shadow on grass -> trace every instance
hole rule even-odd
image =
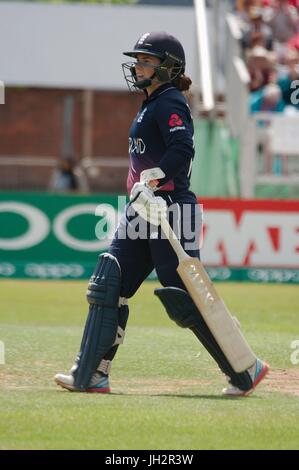
[[[127,396],[125,397],[134,396],[160,397],[177,398],[196,399],[215,400],[230,401],[234,401],[238,400],[238,401],[250,398],[260,399],[261,397],[257,396],[243,397],[231,397],[219,395],[197,394],[185,394],[163,393],[157,393],[155,394],[143,392],[144,393],[135,392],[137,393],[131,392],[127,393],[123,392],[112,392],[108,395],[115,396]]]

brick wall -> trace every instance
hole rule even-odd
[[[63,119],[64,101],[66,96],[72,96],[74,100],[74,110],[72,130],[73,146],[79,160],[82,155],[83,92],[79,90],[71,90],[20,88],[6,88],[6,98],[5,105],[0,105],[0,156],[7,156],[54,157],[58,159],[62,153],[63,139]],[[102,157],[122,157],[127,160],[128,144],[128,130],[132,120],[142,101],[142,96],[128,92],[97,91],[94,93],[93,108],[92,144],[92,156]],[[5,170],[0,165],[0,188],[4,189],[11,188],[30,189],[30,171],[23,183],[19,168],[15,172],[13,167]],[[126,171],[121,170],[117,173],[116,169],[112,171],[102,170],[101,175],[101,186],[97,185],[96,180],[91,182],[92,189],[99,191],[102,187],[106,190],[116,190],[118,186],[124,187],[123,181]],[[44,169],[35,168],[35,173],[32,177],[32,189],[44,189],[45,185],[52,168]],[[37,174],[41,175],[40,181]]]
[[[94,99],[94,124],[93,151],[94,155],[101,156],[122,156],[127,157],[128,153],[128,132],[132,121],[142,101],[142,96],[128,92],[96,92]]]
[[[63,127],[63,100],[66,93],[62,90],[18,89],[12,89],[6,88],[6,104],[0,107],[0,155],[55,156],[59,156],[61,150]],[[78,117],[80,113],[80,92],[74,92],[70,93],[75,97],[76,104],[75,108],[77,112],[74,121],[74,131],[75,147],[78,151],[80,144],[78,130]]]

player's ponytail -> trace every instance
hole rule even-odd
[[[192,82],[191,78],[183,74],[181,74],[173,80],[172,79],[172,84],[180,91],[185,91],[189,90],[190,86],[191,86]]]

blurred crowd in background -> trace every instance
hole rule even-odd
[[[252,112],[272,111],[293,114],[299,112],[299,100],[295,98],[294,87],[291,86],[294,81],[299,79],[299,0],[237,0],[235,9],[242,33],[242,45],[244,57],[247,64],[251,80],[250,85],[251,96],[250,101],[250,108]]]

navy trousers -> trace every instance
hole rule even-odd
[[[176,271],[178,264],[178,259],[169,242],[166,238],[161,236],[161,231],[160,227],[155,227],[144,222],[142,230],[137,230],[140,236],[135,237],[136,231],[136,214],[129,204],[126,208],[115,234],[113,240],[109,249],[109,253],[116,257],[121,267],[121,296],[128,298],[132,297],[142,283],[155,268],[160,282],[165,287],[176,287],[186,289]],[[200,252],[199,247],[202,222],[202,215],[200,207],[197,203],[186,203],[179,203],[171,204],[168,208],[168,219],[171,226],[177,235],[183,247],[188,254],[193,257],[200,257]]]

